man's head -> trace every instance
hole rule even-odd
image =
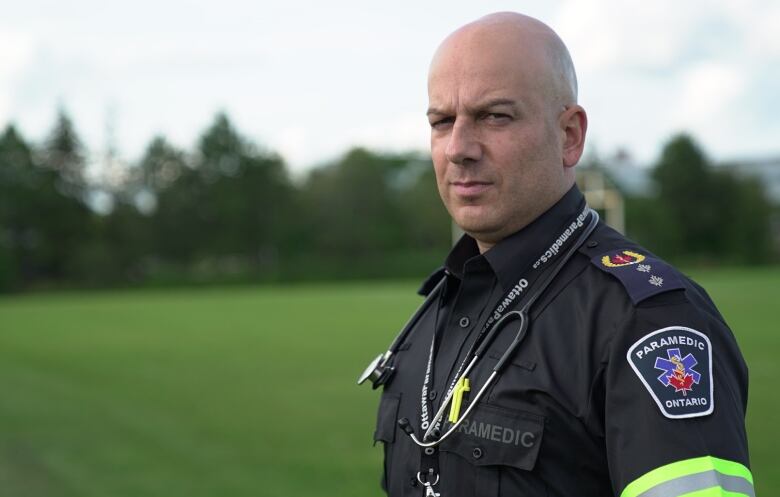
[[[540,21],[516,13],[499,13],[484,17],[455,31],[440,45],[431,63],[428,82],[429,102],[428,117],[431,124],[431,149],[440,195],[455,223],[476,239],[483,252],[502,239],[527,225],[561,198],[574,183],[574,168],[582,153],[587,125],[586,113],[577,103],[577,86],[575,72],[566,47],[557,35]]]

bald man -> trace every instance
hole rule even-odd
[[[511,12],[486,16],[447,36],[432,58],[428,82],[431,149],[440,197],[455,222],[465,233],[446,258],[445,265],[423,284],[420,293],[428,298],[390,350],[368,369],[364,377],[383,388],[374,438],[385,446],[383,487],[390,496],[601,496],[646,497],[754,495],[744,425],[747,394],[747,370],[733,335],[704,290],[657,257],[600,222],[575,185],[574,168],[582,154],[587,128],[586,112],[577,102],[577,82],[570,55],[560,38],[540,21]]]

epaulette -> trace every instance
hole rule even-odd
[[[446,268],[442,266],[429,275],[419,288],[417,293],[422,296],[427,297],[436,286],[446,274],[447,272]]]
[[[667,291],[685,288],[684,282],[678,272],[667,263],[649,254],[642,252],[638,249],[617,249],[592,257],[591,262],[603,271],[618,279],[626,289],[632,301],[636,305],[650,297]]]

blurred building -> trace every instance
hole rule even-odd
[[[584,160],[582,164],[576,168],[578,186],[585,196],[590,206],[598,211],[606,223],[620,232],[625,234],[625,197],[652,197],[655,193],[655,185],[651,176],[651,167],[636,162],[629,153],[620,150],[605,160]],[[768,198],[780,213],[780,157],[772,159],[754,160],[743,160],[721,163],[716,166],[731,169],[740,176],[758,178],[764,188]],[[771,227],[774,239],[780,244],[780,215],[773,218]],[[453,244],[464,233],[453,223],[452,228]]]
[[[741,176],[758,178],[763,185],[769,199],[775,206],[780,206],[780,156],[772,159],[744,160],[731,162],[723,165],[728,167]]]
[[[598,211],[603,220],[609,225],[621,233],[625,233],[625,207],[624,194],[613,179],[603,169],[594,167],[585,167],[577,169],[577,185],[585,196],[589,206]]]
[[[626,152],[620,151],[605,160],[585,162],[584,167],[578,167],[578,183],[585,192],[589,190],[588,181],[592,185],[606,184],[610,185],[624,196],[635,197],[652,197],[655,193],[655,185],[651,176],[652,169],[648,166],[639,164]],[[740,159],[716,164],[715,167],[730,169],[739,176],[746,178],[757,178],[763,187],[767,198],[774,207],[775,214],[772,218],[770,227],[776,246],[780,247],[780,157],[760,159]],[[620,224],[607,223],[620,230]],[[604,179],[598,179],[599,174],[603,175]],[[591,201],[592,196],[587,199]]]
[[[620,191],[629,196],[653,196],[654,185],[651,175],[651,168],[645,165],[638,164],[627,152],[619,151],[615,155],[595,164],[587,164],[578,170],[602,169],[606,175]],[[719,163],[714,167],[721,167],[730,169],[740,176],[758,178],[764,188],[770,202],[776,206],[780,206],[780,156],[772,159],[741,159]]]

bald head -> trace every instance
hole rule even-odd
[[[583,108],[577,104],[577,83],[571,59],[562,41],[549,27],[535,19],[515,13],[499,13],[484,17],[455,31],[441,43],[432,61],[428,81],[429,106],[427,114],[431,130],[431,152],[440,195],[452,218],[465,232],[474,237],[482,251],[525,226],[552,206],[571,188],[575,181],[574,168],[582,154],[587,126],[587,117]]]
[[[481,59],[500,59],[504,64],[517,66],[519,70],[533,75],[533,85],[547,97],[549,103],[556,108],[577,103],[577,82],[575,70],[569,53],[562,40],[549,26],[534,18],[513,12],[501,12],[485,16],[460,28],[447,37],[438,48],[431,63],[431,75],[440,63],[457,58],[468,60],[471,56]]]

